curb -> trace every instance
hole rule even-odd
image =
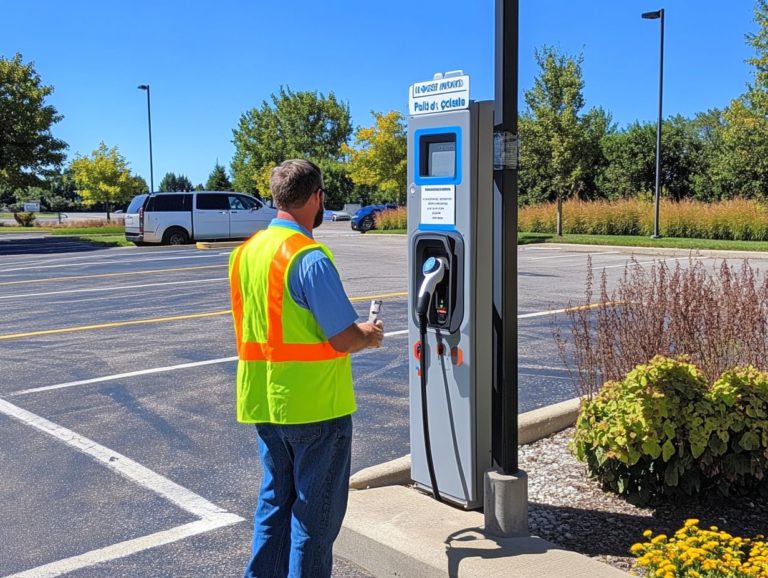
[[[518,443],[523,446],[563,430],[575,424],[580,407],[580,398],[565,401],[518,415]],[[351,476],[349,484],[350,489],[359,490],[397,485],[408,485],[411,480],[410,476],[411,458],[409,453],[408,455],[363,469]]]

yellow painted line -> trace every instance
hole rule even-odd
[[[362,296],[354,297],[350,298],[350,301],[355,302],[375,299],[379,299],[408,296],[408,292],[392,292],[394,293],[389,293],[374,295]]]
[[[186,267],[137,271],[100,274],[77,276],[69,276],[17,281],[0,282],[0,286],[23,284],[30,284],[43,282],[64,281],[85,279],[102,278],[135,275],[194,270],[227,267],[227,263],[218,265]]]
[[[112,328],[126,326],[159,323],[218,316],[231,314],[231,310],[223,310],[211,312],[138,320],[118,322],[53,329],[11,334],[0,335],[0,340],[6,340],[47,335]],[[398,292],[396,293],[391,293],[352,297],[349,301],[362,301],[372,299],[378,299],[407,296],[407,292]]]
[[[12,334],[0,335],[0,340],[5,340],[26,337],[55,334],[110,328],[133,325],[149,324],[199,318],[218,316],[230,314],[231,310],[220,311],[194,314],[129,321],[80,326],[65,328],[54,329]]]

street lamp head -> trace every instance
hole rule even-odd
[[[662,11],[663,10],[660,10],[656,11],[646,12],[642,14],[642,18],[645,19],[657,19],[661,17]]]
[[[141,84],[140,86],[139,84],[137,88],[141,90],[149,90],[149,85],[145,84]]]

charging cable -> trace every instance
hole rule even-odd
[[[417,299],[416,312],[418,321],[421,346],[419,354],[421,389],[421,403],[424,439],[426,458],[434,499],[442,501],[437,484],[432,456],[427,404],[427,378],[426,359],[427,327],[429,307],[437,285],[443,280],[448,266],[447,260],[442,257],[430,257],[424,263],[422,269],[424,277]]]

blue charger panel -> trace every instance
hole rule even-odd
[[[416,152],[415,157],[415,184],[420,185],[437,185],[446,184],[459,185],[462,180],[462,132],[460,127],[455,126],[415,130],[414,135]]]

